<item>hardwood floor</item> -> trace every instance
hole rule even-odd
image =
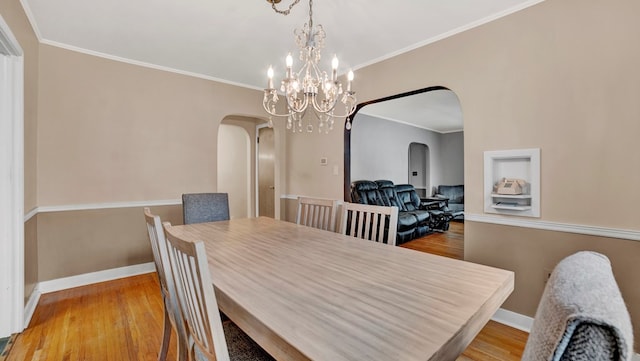
[[[161,343],[163,315],[162,300],[156,275],[152,273],[60,291],[42,295],[28,328],[18,336],[9,352],[6,361],[44,360],[155,360]],[[173,342],[168,359],[175,360],[175,342]]]
[[[434,254],[457,259],[464,259],[464,223],[460,222],[451,222],[449,230],[445,232],[435,232],[426,236],[405,243],[400,246],[403,247]]]
[[[162,330],[162,299],[155,273],[136,276],[42,295],[28,328],[15,339],[5,361],[45,360],[155,360],[160,346]],[[501,324],[490,321],[456,361],[500,361],[520,360],[528,334]],[[463,258],[464,224],[453,222],[448,232],[434,234],[403,244],[404,247],[454,258]],[[175,336],[173,338],[168,360],[175,360]]]
[[[488,361],[499,360],[503,361],[520,360],[528,337],[528,333],[510,327],[493,321],[489,322],[456,361]],[[464,259],[464,222],[451,222],[449,231],[440,233],[436,232],[421,238],[410,241],[401,245],[403,247],[457,259]]]

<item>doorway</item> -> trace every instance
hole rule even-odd
[[[251,146],[249,134],[243,127],[223,123],[220,125],[218,133],[218,175],[217,177],[218,191],[228,193],[229,197],[229,210],[231,219],[240,218],[248,218],[251,214]]]
[[[266,126],[258,126],[257,139],[257,204],[257,216],[263,216],[275,218],[275,147],[274,130]]]
[[[429,147],[425,144],[413,142],[409,146],[409,164],[408,168],[409,172],[408,177],[408,183],[414,186],[420,197],[426,197],[430,195],[430,158]]]
[[[24,118],[23,114],[24,104],[23,94],[24,64],[23,51],[4,20],[0,16],[0,197],[3,201],[0,207],[0,290],[0,304],[4,306],[0,308],[0,338],[5,338],[24,329]]]

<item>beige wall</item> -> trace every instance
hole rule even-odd
[[[609,257],[616,278],[635,325],[635,332],[637,336],[640,317],[640,287],[638,287],[638,275],[640,275],[640,242],[575,234],[471,222],[466,222],[465,227],[465,257],[470,261],[512,270],[515,272],[515,291],[502,307],[527,315],[534,315],[548,273],[562,258],[581,250],[590,250],[602,253]]]
[[[640,194],[634,185],[640,184],[640,152],[635,145],[640,129],[640,67],[640,48],[636,47],[640,24],[636,18],[640,11],[640,1],[622,0],[606,4],[596,0],[549,0],[493,22],[357,71],[355,85],[360,102],[439,84],[453,90],[460,99],[464,121],[466,213],[483,214],[483,151],[533,147],[541,149],[541,221],[634,230],[640,230],[639,213]],[[610,257],[625,298],[632,314],[636,334],[640,334],[640,302],[637,291],[640,257],[640,242],[550,232],[534,231],[466,222],[465,257],[470,260],[516,270],[516,289],[505,305],[507,309],[533,316],[542,288],[541,274],[561,258],[579,249],[600,249]],[[342,184],[337,179],[325,184],[326,177],[309,172],[307,178],[298,177],[294,191],[302,194],[316,192],[340,197]],[[316,158],[323,152],[298,141],[289,167],[304,167],[305,158]],[[330,141],[337,145],[341,143],[341,134],[333,134]],[[558,246],[549,241],[540,242],[542,238],[558,239]]]
[[[78,53],[42,44],[41,49],[39,120],[38,176],[39,206],[94,203],[142,201],[178,198],[181,193],[215,191],[217,186],[217,133],[220,122],[228,115],[261,114],[260,92],[191,77],[136,66]]]
[[[640,27],[633,14],[640,13],[640,3],[632,0],[622,0],[606,6],[595,0],[549,0],[530,8],[461,34],[361,70],[356,73],[360,100],[374,99],[395,93],[435,85],[443,85],[453,90],[460,99],[464,119],[465,151],[466,210],[471,213],[482,213],[483,152],[489,150],[540,147],[542,156],[542,219],[551,221],[640,230],[636,206],[640,201],[640,192],[631,191],[630,185],[640,182],[640,156],[633,146],[640,131],[640,102],[640,71],[637,65],[640,49],[634,46]],[[615,212],[601,212],[600,209],[615,209]]]
[[[32,217],[25,223],[24,242],[24,250],[25,254],[24,261],[24,283],[25,287],[24,289],[25,305],[33,292],[36,286],[39,281],[38,276],[39,269],[38,258],[37,217]]]
[[[636,46],[640,25],[636,20],[640,5],[636,0],[619,0],[610,4],[595,0],[550,0],[482,26],[357,71],[355,85],[360,102],[435,85],[447,86],[459,96],[465,123],[465,167],[466,209],[469,214],[482,214],[483,151],[538,147],[542,154],[541,219],[545,221],[639,230],[637,206],[640,196],[633,186],[640,183],[640,153],[634,145],[640,130],[640,49]],[[0,3],[0,11],[26,50],[26,206],[52,206],[89,203],[175,199],[183,192],[216,190],[217,125],[226,115],[262,115],[260,92],[174,74],[128,65],[44,45],[37,48],[17,0]],[[640,300],[636,290],[640,242],[466,222],[466,259],[516,270],[516,289],[504,307],[532,316],[542,288],[541,274],[564,256],[579,249],[594,249],[608,254],[632,315],[636,334],[640,334]],[[37,258],[39,281],[149,260],[150,254],[144,252],[141,209],[124,209],[44,213],[37,216],[37,250],[28,251]],[[342,199],[343,134],[339,124],[330,135],[277,133],[280,184],[277,193]],[[82,258],[63,258],[64,249],[72,255],[83,249]],[[103,248],[117,236],[117,249]],[[320,157],[328,157],[329,167],[320,166]],[[338,165],[339,175],[333,175],[333,166]],[[114,226],[131,232],[118,233]],[[287,208],[279,212],[289,218]]]
[[[44,281],[149,262],[153,261],[144,219],[142,207],[121,208],[54,212],[44,212],[37,215],[38,251],[38,281]],[[152,213],[160,216],[162,220],[176,224],[182,224],[182,206],[150,206]]]

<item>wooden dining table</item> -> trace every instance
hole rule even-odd
[[[514,272],[346,236],[265,217],[176,226],[172,229],[177,235],[194,241],[201,240],[205,242],[209,266],[219,308],[248,335],[278,360],[455,360],[464,350],[514,289]]]

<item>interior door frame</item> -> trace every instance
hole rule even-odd
[[[267,123],[256,124],[255,141],[254,139],[255,149],[255,213],[256,217],[260,217],[259,210],[259,202],[260,198],[259,185],[259,137],[260,129],[267,128],[269,127]],[[279,211],[280,209],[277,200],[280,198],[276,196],[279,194],[278,178],[277,169],[278,157],[276,156],[277,152],[277,136],[275,128],[273,129],[274,135],[274,204],[274,219],[280,219]]]
[[[6,337],[24,330],[24,174],[24,57],[22,49],[4,19],[0,15],[0,79],[7,79],[0,83],[0,180],[0,198],[4,200],[0,210],[0,290],[0,304],[7,306],[0,308],[0,337]]]

